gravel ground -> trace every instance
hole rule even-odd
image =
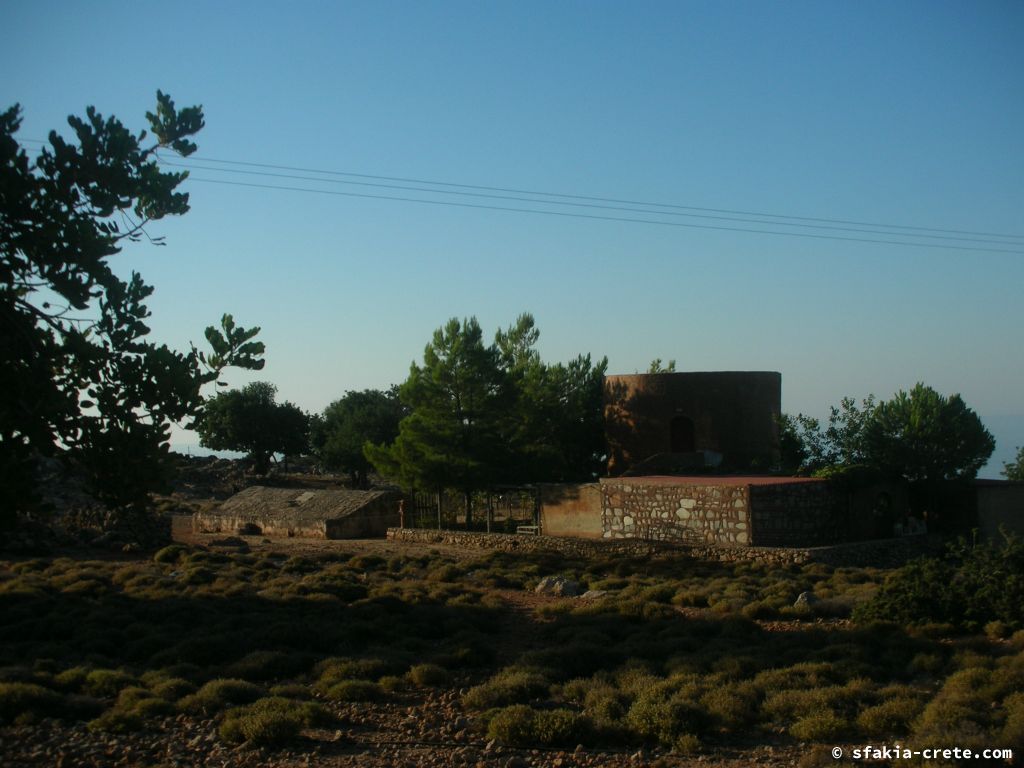
[[[300,741],[285,750],[225,746],[218,737],[216,721],[183,716],[167,718],[137,733],[119,735],[89,732],[83,723],[70,724],[48,719],[35,724],[0,728],[0,754],[4,766],[120,768],[133,766],[189,768],[255,768],[259,767],[296,768],[301,766],[401,768],[462,766],[484,768],[633,768],[650,765],[669,766],[786,766],[798,764],[802,755],[800,749],[757,746],[712,750],[690,758],[649,751],[557,750],[512,749],[489,743],[467,729],[469,723],[458,704],[459,691],[403,694],[387,704],[351,704],[334,706],[340,721],[334,730],[307,730]]]
[[[338,724],[329,730],[308,730],[288,749],[275,750],[223,744],[217,733],[218,721],[182,715],[149,722],[143,731],[125,734],[91,732],[82,724],[47,719],[31,724],[0,727],[0,766],[119,768],[123,766],[237,768],[319,766],[368,768],[434,766],[472,766],[480,768],[598,768],[649,766],[778,766],[839,764],[828,756],[827,760],[812,759],[810,748],[756,744],[716,748],[708,744],[700,755],[680,756],[661,751],[597,750],[578,747],[574,750],[509,749],[487,741],[470,727],[470,721],[458,702],[466,687],[445,690],[419,689],[392,694],[386,703],[344,704],[324,702],[338,717]],[[334,551],[385,555],[422,553],[421,545],[379,539],[335,541],[244,537],[251,550],[272,550],[289,554],[318,553]],[[189,517],[174,516],[173,537],[183,543],[206,545],[221,536],[193,534]],[[561,599],[521,592],[501,593],[522,612],[531,611],[537,603]],[[439,544],[431,548],[458,559],[478,558],[482,553]],[[529,631],[525,621],[517,629]]]

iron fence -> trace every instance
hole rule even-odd
[[[499,486],[466,494],[453,488],[437,492],[415,491],[411,496],[411,513],[405,515],[405,526],[411,528],[459,530],[514,533],[524,526],[540,529],[540,500],[539,489],[534,486]]]

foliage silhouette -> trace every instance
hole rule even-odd
[[[781,417],[779,424],[784,469],[813,473],[833,467],[868,466],[883,475],[903,478],[911,482],[934,483],[943,481],[972,479],[994,450],[994,440],[974,411],[967,406],[958,393],[947,398],[921,382],[908,392],[900,390],[891,400],[877,402],[872,394],[858,405],[853,398],[843,398],[839,407],[832,407],[828,427],[823,431],[818,420],[802,415]]]
[[[7,522],[36,506],[35,467],[39,456],[64,458],[83,473],[93,493],[108,506],[143,510],[150,492],[164,484],[168,474],[169,423],[188,423],[203,406],[202,387],[216,380],[224,367],[262,368],[263,343],[252,341],[259,329],[236,328],[230,315],[206,331],[212,355],[193,348],[184,354],[146,340],[150,313],[144,302],[154,292],[136,271],[126,280],[115,274],[108,261],[128,243],[146,239],[162,245],[146,231],[151,222],[188,212],[188,194],[176,190],[188,174],[161,171],[160,152],[172,151],[186,157],[197,148],[191,138],[204,126],[201,107],[176,108],[170,97],[158,91],[156,113],[147,113],[150,130],[134,134],[115,118],[105,118],[90,106],[84,118],[68,117],[76,139],[71,143],[52,130],[48,144],[32,162],[14,137],[22,123],[18,105],[0,114],[0,354],[0,391],[0,507]]]
[[[398,436],[391,445],[377,443],[366,446],[366,456],[381,473],[411,487],[435,489],[452,486],[463,491],[468,509],[472,491],[496,483],[577,480],[590,480],[599,472],[603,449],[602,382],[607,360],[593,364],[589,355],[578,357],[566,364],[544,364],[534,346],[539,336],[532,316],[524,313],[510,328],[498,331],[493,345],[485,346],[477,318],[452,319],[436,332],[425,350],[423,366],[414,363],[398,394],[410,413],[400,423]]]
[[[372,467],[363,450],[366,443],[384,444],[392,442],[399,433],[399,423],[408,412],[399,399],[397,387],[386,391],[374,390],[350,391],[327,407],[322,415],[311,418],[310,433],[311,447],[326,469],[346,471],[350,474],[353,487],[364,488],[368,486],[367,474]]]
[[[1024,481],[1024,447],[1018,447],[1015,459],[1011,462],[1004,463],[1004,467],[1002,471],[1003,476],[1009,480],[1016,481]]]
[[[309,418],[303,411],[289,402],[276,403],[276,386],[267,382],[253,382],[242,388],[219,393],[209,400],[195,426],[203,445],[214,450],[230,450],[247,452],[257,474],[267,474],[272,454],[295,455],[304,453],[308,446]]]

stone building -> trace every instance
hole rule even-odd
[[[900,483],[879,483],[848,491],[825,479],[763,476],[621,476],[617,478],[603,478],[597,483],[575,486],[549,486],[542,488],[541,529],[547,535],[610,540],[631,539],[697,546],[809,547],[892,537],[907,508],[906,488]]]
[[[192,515],[193,530],[200,533],[223,533],[271,536],[336,539],[383,536],[388,528],[399,524],[399,501],[403,496],[395,491],[321,490],[252,486],[236,494],[214,509]]]
[[[642,374],[607,376],[604,385],[604,414],[609,456],[608,475],[615,476],[626,474],[674,474],[714,467],[729,471],[766,471],[779,461],[777,420],[781,412],[781,374],[777,372],[745,371]]]

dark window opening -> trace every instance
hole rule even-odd
[[[694,423],[690,418],[683,416],[675,416],[670,423],[670,449],[672,453],[689,453],[696,451],[695,442],[695,430]]]

